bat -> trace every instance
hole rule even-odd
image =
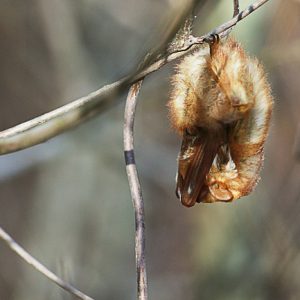
[[[216,202],[230,202],[249,194],[257,184],[264,157],[263,151],[269,128],[273,105],[273,100],[269,84],[262,66],[256,58],[252,58],[247,55],[239,43],[232,38],[221,40],[215,37],[209,46],[201,46],[191,54],[186,56],[176,67],[176,72],[172,79],[173,87],[168,105],[171,125],[182,137],[182,144],[178,159],[178,170],[176,178],[176,195],[184,206],[191,207],[197,202],[211,203]]]

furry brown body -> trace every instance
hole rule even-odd
[[[177,194],[184,206],[192,206],[197,202],[232,201],[250,193],[258,181],[263,159],[263,149],[269,126],[273,102],[269,87],[263,69],[256,59],[248,57],[241,46],[232,39],[214,43],[210,47],[202,47],[190,55],[185,57],[177,67],[177,72],[173,78],[173,89],[169,106],[172,126],[183,136],[182,148],[178,158]]]

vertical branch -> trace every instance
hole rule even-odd
[[[239,0],[233,0],[233,18],[237,17],[239,14],[240,13],[239,8]],[[222,32],[220,36],[223,37],[227,37],[230,33],[232,31],[233,27],[231,27],[229,28],[223,32]],[[267,1],[269,0],[265,0]]]
[[[298,127],[296,133],[296,135],[293,147],[293,151],[294,155],[297,160],[300,160],[300,124],[299,122]]]
[[[123,132],[124,136],[124,151],[126,168],[132,200],[135,213],[135,249],[136,261],[137,283],[137,300],[147,300],[148,297],[147,286],[146,263],[145,258],[145,231],[144,210],[144,206],[141,189],[135,162],[134,151],[134,139],[133,135],[134,127],[134,120],[138,94],[142,84],[142,80],[131,86],[126,101],[124,117],[124,128]]]
[[[233,17],[237,16],[239,13],[239,0],[233,0],[233,9],[234,7],[233,12]]]

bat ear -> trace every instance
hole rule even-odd
[[[225,202],[229,202],[232,201],[233,197],[232,193],[224,186],[223,187],[222,183],[217,183],[217,182],[214,184],[209,186],[209,191],[216,200],[217,201]]]

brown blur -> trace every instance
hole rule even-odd
[[[254,193],[231,204],[199,204],[189,209],[182,206],[175,196],[176,157],[180,146],[180,139],[169,127],[166,105],[170,89],[169,81],[175,64],[167,66],[146,78],[140,94],[135,126],[136,160],[144,195],[146,214],[146,238],[149,293],[149,299],[178,300],[184,299],[243,300],[300,300],[300,146],[300,0],[285,1],[273,0],[239,23],[232,32],[249,53],[256,56],[263,62],[273,89],[275,105],[270,136],[266,146],[264,167],[261,179]],[[63,278],[96,299],[135,299],[134,217],[123,160],[122,131],[124,102],[93,120],[46,143],[20,152],[0,157],[0,225],[31,253]],[[123,76],[130,72],[167,29],[163,26],[179,1],[135,0],[29,0],[25,1],[1,0],[0,8],[0,131],[67,103]],[[47,280],[22,261],[0,241],[0,300],[72,299],[69,295]],[[201,35],[232,17],[232,2],[223,0],[208,2],[197,17],[194,32]],[[244,0],[239,2],[241,10],[251,2]]]

